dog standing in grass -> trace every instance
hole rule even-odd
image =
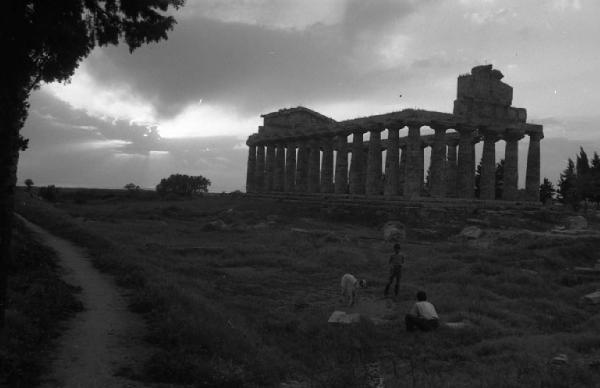
[[[344,274],[341,280],[341,287],[342,297],[344,302],[348,301],[348,306],[350,307],[354,305],[357,301],[357,297],[358,289],[366,287],[366,282],[363,278],[359,281],[356,277],[351,274],[346,273],[348,274]]]

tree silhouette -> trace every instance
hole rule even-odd
[[[545,177],[542,184],[540,186],[540,201],[543,203],[553,198],[556,191],[553,184]]]
[[[495,198],[497,199],[501,199],[503,195],[504,179],[504,172],[505,160],[501,159],[499,163],[498,162],[496,166],[495,177]]]
[[[25,180],[24,183],[26,186],[26,191],[30,192],[34,184],[33,180],[29,178]]]
[[[84,59],[95,46],[117,44],[123,39],[131,51],[146,43],[167,39],[167,32],[173,28],[176,19],[165,13],[172,7],[176,9],[183,5],[184,0],[63,0],[59,1],[37,0],[5,0],[0,15],[0,46],[4,52],[0,74],[0,170],[0,329],[4,329],[4,314],[6,298],[6,265],[10,252],[15,189],[19,151],[27,148],[27,140],[22,138],[20,131],[27,116],[29,96],[32,90],[38,88],[42,82],[66,81],[72,76],[80,61]]]
[[[190,176],[183,174],[172,174],[167,178],[163,178],[160,183],[156,186],[156,190],[161,197],[163,197],[170,193],[180,195],[190,196],[194,194],[204,193],[208,192],[208,188],[211,184],[210,180],[202,176]]]
[[[580,196],[577,190],[577,180],[576,169],[575,164],[571,158],[569,158],[567,163],[567,167],[563,171],[560,176],[558,187],[559,200],[564,203],[572,205],[576,209],[578,208],[578,204],[580,200]]]

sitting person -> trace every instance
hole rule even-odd
[[[431,303],[427,301],[427,295],[423,290],[416,293],[417,301],[405,318],[406,327],[407,331],[412,332],[416,330],[417,328],[422,331],[428,331],[433,330],[439,327],[439,318],[435,308]]]
[[[344,301],[348,300],[348,306],[353,306],[357,301],[357,294],[358,288],[366,288],[366,280],[359,280],[353,275],[346,273],[348,274],[344,274],[341,280],[341,286],[342,296],[344,299]]]

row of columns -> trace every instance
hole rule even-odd
[[[271,191],[378,195],[382,193],[387,196],[403,195],[409,198],[420,197],[423,187],[424,165],[424,144],[421,138],[419,123],[408,123],[408,134],[404,145],[400,145],[399,128],[388,129],[387,149],[384,174],[382,170],[382,149],[381,132],[386,128],[382,126],[371,128],[368,150],[366,156],[362,129],[332,137],[313,138],[284,142],[249,145],[247,192],[267,192]],[[475,137],[475,128],[456,128],[459,134],[458,139],[448,139],[446,135],[447,127],[435,127],[431,153],[430,196],[435,197],[473,198],[475,181],[475,145],[480,139]],[[521,132],[508,130],[501,134],[483,129],[479,131],[483,140],[483,149],[480,188],[480,199],[495,199],[495,174],[496,170],[495,143],[503,138],[506,142],[504,174],[503,199],[518,200],[518,141],[525,135]],[[530,139],[527,161],[526,186],[527,199],[534,201],[538,199],[540,176],[540,147],[541,133],[529,133]],[[350,148],[347,139],[348,134],[353,134],[353,141]],[[348,152],[352,152],[352,160],[348,162]],[[338,151],[334,162],[334,147]]]

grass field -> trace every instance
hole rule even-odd
[[[161,350],[149,356],[144,369],[131,376],[141,380],[190,384],[201,387],[266,387],[294,381],[315,387],[365,387],[375,374],[385,377],[387,387],[600,387],[600,367],[593,362],[600,359],[600,307],[585,304],[580,297],[599,288],[600,281],[579,279],[568,270],[573,266],[594,264],[600,257],[600,240],[593,238],[563,238],[547,233],[558,220],[542,212],[517,219],[502,215],[482,216],[488,224],[482,238],[471,243],[453,237],[466,222],[458,220],[427,226],[424,220],[403,220],[408,226],[408,239],[402,247],[408,256],[398,299],[382,299],[387,273],[386,262],[393,245],[382,240],[381,216],[340,217],[327,209],[245,199],[237,195],[166,201],[122,195],[106,196],[89,194],[62,198],[55,206],[21,194],[17,210],[32,221],[89,249],[97,267],[114,274],[120,284],[132,291],[131,309],[146,316],[151,330],[147,339]],[[443,327],[433,333],[406,334],[402,321],[418,289],[425,289],[444,322],[469,321],[472,327],[460,330]],[[356,308],[345,309],[339,298],[339,280],[346,271],[367,279],[369,285]],[[326,323],[333,310],[358,311],[368,318],[355,325],[339,327]],[[558,352],[569,356],[569,364],[556,366],[548,363]]]

